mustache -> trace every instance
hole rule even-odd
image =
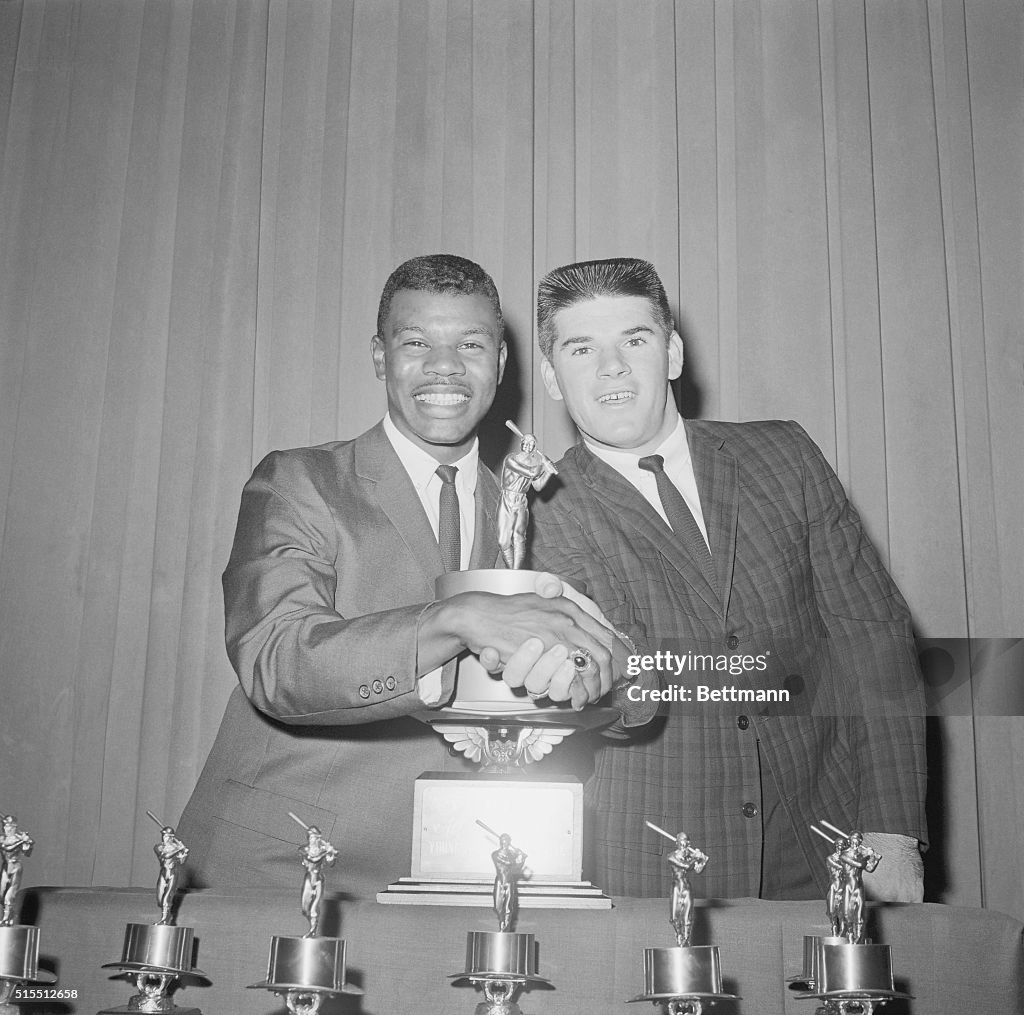
[[[434,381],[418,385],[412,392],[413,396],[423,393],[462,393],[472,397],[473,389],[461,382],[455,381]]]

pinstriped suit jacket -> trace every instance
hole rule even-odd
[[[804,688],[795,715],[761,713],[764,705],[668,706],[664,722],[646,737],[601,750],[588,791],[592,822],[588,873],[613,894],[656,895],[667,893],[670,883],[660,840],[644,828],[645,817],[670,830],[684,830],[713,858],[702,876],[701,893],[711,897],[757,896],[761,857],[761,822],[750,806],[760,804],[758,749],[772,771],[793,827],[793,848],[803,851],[824,885],[823,850],[807,826],[822,818],[841,826],[906,834],[925,841],[923,700],[908,608],[862,529],[858,516],[820,451],[796,423],[685,422],[721,599],[653,508],[624,478],[579,444],[565,455],[545,497],[534,506],[532,565],[560,574],[580,585],[618,626],[635,631],[648,650],[766,656],[769,670],[739,676],[707,671],[682,673],[686,685]]]
[[[218,887],[293,886],[301,832],[288,817],[288,810],[321,829],[338,846],[346,893],[366,899],[409,869],[414,780],[423,770],[464,770],[463,760],[450,758],[439,735],[408,716],[421,708],[416,688],[416,625],[423,605],[434,599],[434,580],[443,570],[436,538],[409,479],[380,424],[354,440],[270,454],[257,468],[243,491],[234,544],[224,579],[227,646],[241,685],[232,693],[214,746],[177,829],[192,850],[189,863],[194,885]],[[494,519],[499,489],[482,462],[478,474],[473,568],[499,565]],[[443,698],[453,691],[454,665],[443,669]]]

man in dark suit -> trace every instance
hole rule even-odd
[[[480,266],[449,254],[411,259],[393,272],[383,291],[372,350],[377,377],[386,385],[388,413],[384,420],[356,439],[271,454],[261,462],[243,491],[235,538],[224,579],[227,648],[240,682],[231,695],[214,747],[178,827],[189,848],[193,886],[289,886],[297,881],[297,832],[289,810],[338,844],[345,893],[366,898],[408,871],[415,777],[423,771],[458,768],[438,735],[410,716],[451,697],[456,656],[469,649],[513,686],[581,707],[609,691],[611,636],[589,614],[561,595],[561,584],[510,598],[470,592],[434,603],[434,579],[446,569],[500,566],[494,519],[499,492],[495,480],[478,459],[476,428],[491,405],[506,359],[500,303],[493,282]],[[587,649],[596,664],[580,675],[568,658],[575,645]]]
[[[665,895],[671,883],[659,838],[645,829],[644,819],[687,832],[711,857],[699,891],[718,897],[806,898],[825,895],[827,843],[816,841],[809,825],[824,818],[846,831],[857,828],[885,858],[869,885],[880,898],[920,901],[923,885],[919,846],[925,844],[923,705],[909,612],[823,454],[795,422],[736,423],[681,420],[669,386],[682,370],[683,350],[661,283],[651,265],[632,259],[578,263],[554,270],[539,283],[538,318],[544,382],[551,397],[564,401],[583,438],[558,464],[559,473],[536,505],[532,563],[577,584],[590,595],[615,627],[637,634],[659,670],[677,688],[658,729],[624,745],[601,750],[589,791],[591,875],[614,894]]]

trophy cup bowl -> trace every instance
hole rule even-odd
[[[535,721],[568,726],[572,729],[593,729],[610,723],[616,719],[615,709],[597,708],[574,713],[567,703],[557,704],[542,698],[535,700],[530,698],[523,689],[513,689],[483,667],[475,657],[467,653],[458,659],[458,674],[455,698],[447,708],[422,715],[424,721],[431,722],[431,716],[464,713],[496,719],[513,714],[524,715]],[[440,575],[435,581],[435,596],[438,601],[464,592],[475,591],[503,595],[512,595],[535,592],[539,572],[523,570],[479,569],[467,571],[453,571]]]

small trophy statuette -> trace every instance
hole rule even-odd
[[[496,522],[498,543],[507,568],[514,570],[521,569],[525,557],[529,514],[527,492],[531,487],[536,491],[541,490],[551,476],[558,472],[551,460],[538,450],[536,436],[523,432],[508,419],[505,425],[520,438],[520,450],[508,454],[503,461],[500,477],[501,496],[498,505]]]
[[[14,1015],[17,1011],[13,998],[17,987],[24,982],[54,984],[57,978],[50,972],[38,969],[39,930],[36,926],[16,924],[14,920],[14,909],[23,873],[23,859],[31,854],[35,844],[33,839],[19,828],[16,817],[8,813],[0,818],[0,931],[0,1015]]]
[[[361,990],[346,983],[346,943],[340,938],[320,936],[320,929],[325,878],[323,867],[334,865],[339,852],[316,826],[308,825],[292,812],[287,814],[306,831],[307,843],[297,848],[303,871],[300,900],[300,911],[308,923],[308,929],[302,937],[276,935],[272,937],[266,980],[250,985],[250,989],[265,989],[285,998],[287,1010],[294,1015],[316,1015],[324,999],[340,993],[361,994]]]
[[[863,874],[875,870],[883,857],[865,843],[861,831],[846,832],[822,819],[821,824],[828,832],[812,824],[811,830],[829,843],[831,850],[825,861],[828,874],[828,888],[824,906],[832,934],[828,937],[804,936],[804,970],[790,981],[792,987],[808,991],[797,996],[822,1000],[825,1006],[817,1010],[827,1015],[872,1015],[876,1008],[895,998],[909,998],[907,994],[894,990],[891,951],[889,945],[873,944],[865,937],[865,922]]]
[[[509,833],[502,833],[499,837],[499,848],[491,853],[496,872],[493,889],[494,909],[498,918],[499,930],[503,932],[511,931],[518,916],[518,879],[524,876],[526,855],[522,850],[513,846]],[[478,820],[478,824],[490,831],[488,827]]]
[[[724,992],[718,946],[692,946],[694,897],[689,875],[702,873],[708,861],[708,855],[691,843],[685,831],[674,835],[647,820],[647,827],[673,842],[675,848],[666,856],[673,878],[669,911],[669,921],[675,933],[677,944],[675,948],[644,948],[644,992],[629,1001],[648,1001],[664,1006],[670,1015],[701,1015],[705,1003],[739,998]]]
[[[117,969],[121,975],[133,976],[137,993],[130,998],[127,1005],[102,1011],[99,1015],[111,1015],[115,1013],[149,1013],[172,1012],[176,1015],[201,1015],[198,1008],[176,1006],[170,992],[179,980],[203,981],[206,976],[193,965],[194,928],[176,926],[174,918],[181,868],[190,853],[187,846],[179,839],[173,826],[167,825],[148,809],[146,815],[160,827],[160,841],[154,845],[154,852],[159,862],[156,890],[156,902],[161,918],[153,925],[130,923],[126,925],[121,959],[117,962],[104,964],[103,968]]]
[[[302,864],[305,871],[301,893],[301,909],[303,916],[309,920],[309,928],[304,937],[311,938],[319,936],[319,930],[324,882],[323,865],[333,866],[337,856],[337,851],[316,826],[305,826],[307,834],[307,844],[299,849]]]
[[[160,868],[157,884],[157,901],[162,913],[158,925],[173,926],[172,912],[180,875],[180,869],[189,856],[189,850],[177,836],[172,826],[161,826],[161,842],[154,845],[154,851],[160,863]],[[152,812],[146,811],[153,820],[158,821]]]
[[[514,846],[510,834],[496,832],[478,818],[475,823],[498,841],[498,847],[491,854],[495,870],[493,889],[493,904],[499,927],[498,932],[468,931],[466,970],[452,976],[453,981],[466,980],[483,989],[485,1000],[477,1005],[475,1015],[522,1015],[514,996],[525,983],[549,983],[536,974],[536,945],[533,934],[511,932],[518,918],[518,880],[531,875],[525,866],[526,856],[524,851]]]
[[[0,927],[9,927],[13,925],[13,912],[23,873],[22,857],[30,856],[34,845],[34,840],[26,833],[18,828],[16,816],[5,814],[2,818],[2,835],[0,835],[0,906],[3,910],[0,914]]]
[[[699,848],[689,845],[689,839],[686,833],[680,831],[675,838],[677,847],[668,855],[667,859],[673,874],[673,884],[670,902],[670,921],[676,933],[678,947],[690,947],[691,943],[693,920],[693,892],[689,877],[690,872],[701,874],[708,861],[708,857]]]

